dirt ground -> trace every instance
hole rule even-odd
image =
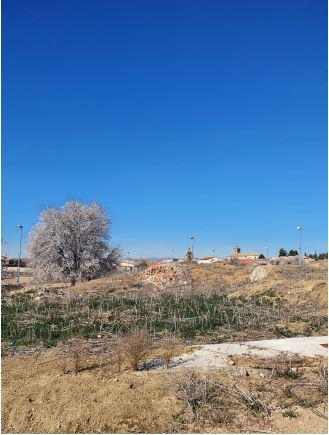
[[[258,361],[240,358],[238,362],[240,370],[236,371],[236,365],[226,372],[216,372],[206,377],[209,386],[215,385],[215,392],[220,390],[220,385],[227,385],[224,395],[220,394],[203,404],[194,413],[183,397],[176,394],[177,385],[185,381],[183,392],[188,388],[191,397],[195,397],[190,380],[195,374],[185,370],[167,369],[135,371],[124,370],[120,373],[107,366],[95,367],[86,360],[82,371],[77,374],[64,372],[62,361],[54,349],[37,356],[15,357],[4,357],[2,363],[2,429],[4,433],[147,433],[200,432],[217,433],[240,432],[293,433],[327,433],[327,399],[318,390],[317,361],[300,363],[303,371],[296,377],[273,375],[273,360],[266,364],[266,360]],[[264,404],[265,414],[236,396],[236,385],[243,391],[249,391],[255,401]],[[306,398],[311,402],[303,403]]]
[[[275,295],[293,303],[316,302],[327,305],[327,281],[328,261],[324,260],[307,264],[301,267],[292,265],[279,266],[271,265],[257,266],[266,272],[266,277],[256,282],[251,282],[251,275],[256,266],[241,266],[219,263],[209,265],[185,264],[174,265],[176,272],[169,270],[166,285],[170,287],[184,288],[188,285],[195,290],[200,292],[212,290],[236,297],[242,296],[247,298],[271,292]],[[148,274],[149,269],[138,273],[115,274],[107,278],[103,278],[77,284],[74,288],[65,283],[51,284],[34,284],[30,281],[21,283],[25,286],[20,292],[39,292],[44,287],[61,287],[69,294],[110,294],[119,296],[128,292],[150,294],[156,290]],[[166,277],[166,273],[161,270],[165,267],[159,264],[159,270],[161,277]],[[170,265],[166,264],[166,268],[170,269]]]
[[[113,432],[153,432],[170,426],[171,415],[180,410],[178,402],[172,397],[163,396],[162,389],[166,379],[163,373],[151,376],[147,373],[124,373],[115,377],[110,377],[104,370],[86,370],[76,376],[72,374],[63,374],[59,362],[46,362],[52,360],[54,356],[50,351],[35,365],[32,358],[16,358],[3,360],[3,421],[3,431],[8,432],[18,432],[23,433],[32,432],[60,433],[91,432],[96,433]]]
[[[267,433],[327,433],[327,361],[309,358],[294,363],[269,359],[260,361],[245,355],[230,359],[228,366],[205,374],[199,367],[163,368],[134,371],[124,368],[120,372],[96,359],[83,361],[82,370],[76,375],[66,367],[56,348],[38,353],[38,346],[31,353],[15,352],[12,356],[3,354],[2,363],[2,432],[7,433],[216,433],[263,432]],[[267,301],[270,306],[277,304],[296,308],[296,319],[289,327],[295,335],[302,335],[305,330],[304,317],[308,318],[327,315],[327,261],[319,261],[302,268],[294,266],[262,266],[267,271],[262,279],[252,282],[250,278],[253,266],[238,267],[226,264],[200,265],[185,265],[184,281],[188,277],[191,292],[215,292],[227,294],[231,298],[241,298]],[[150,282],[144,282],[142,273],[114,276],[79,284],[72,288],[65,285],[29,285],[17,291],[30,295],[37,305],[43,300],[50,300],[84,294],[121,295],[129,293],[138,294],[142,298],[153,296],[155,291]],[[325,325],[320,327],[312,335],[326,335]],[[180,282],[174,282],[175,291],[180,291]],[[238,340],[245,340],[243,329]],[[186,347],[180,350],[186,354]],[[285,326],[284,333],[290,330]],[[262,338],[275,338],[271,335]]]
[[[246,298],[271,291],[277,296],[280,296],[293,303],[316,302],[327,304],[327,282],[328,260],[310,263],[302,267],[291,265],[279,266],[273,265],[257,266],[266,271],[266,276],[262,279],[256,282],[251,282],[251,274],[256,266],[236,266],[228,264],[217,263],[210,265],[189,265],[191,274],[197,286],[216,286],[219,288],[227,288],[228,293],[234,297],[244,296]]]

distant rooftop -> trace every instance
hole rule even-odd
[[[254,253],[246,252],[248,253],[235,253],[228,255],[231,256],[237,257],[252,256],[258,256],[259,254],[260,253],[256,253],[252,252]]]

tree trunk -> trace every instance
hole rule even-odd
[[[74,277],[72,277],[71,280],[71,287],[75,286],[76,282],[76,278]]]

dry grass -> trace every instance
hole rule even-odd
[[[172,415],[181,411],[181,406],[175,398],[162,395],[163,386],[166,382],[166,375],[162,372],[150,377],[147,372],[124,372],[116,377],[109,377],[102,368],[80,371],[78,377],[73,374],[62,374],[59,360],[49,352],[42,357],[32,371],[32,360],[24,358],[16,358],[4,361],[3,368],[6,374],[6,378],[3,382],[3,399],[2,403],[3,431],[24,433],[28,432],[43,433],[89,433],[166,432],[173,426]]]
[[[11,278],[2,279],[1,281],[1,285],[15,286],[17,283],[17,277],[13,277]],[[20,284],[21,285],[25,285],[23,286],[30,284],[32,280],[31,277],[27,276],[20,276],[19,280]]]
[[[101,354],[93,357],[92,364],[89,357],[81,359],[77,377],[72,363],[69,371],[63,373],[60,360],[55,350],[51,350],[34,357],[4,357],[3,362],[3,432],[35,432],[62,433],[83,432],[92,433],[125,432],[164,433],[182,432],[193,433],[216,432],[277,432],[313,433],[326,432],[326,392],[323,388],[326,375],[326,361],[314,361],[311,367],[309,360],[297,362],[304,371],[297,379],[272,373],[274,360],[266,364],[270,368],[248,369],[248,377],[244,371],[237,372],[234,367],[226,372],[213,372],[203,373],[175,370],[130,371],[123,366],[121,372],[106,370]],[[266,365],[265,362],[248,361],[245,367]]]
[[[139,291],[141,287],[136,274],[114,274],[107,278],[102,278],[90,281],[79,283],[75,286],[70,289],[70,293],[74,295],[79,293],[86,294],[90,293],[94,294],[101,293],[106,294],[110,293],[114,295],[116,294],[120,295],[120,294],[132,291]]]
[[[187,352],[186,343],[168,332],[172,323],[186,331],[197,331],[196,339],[200,342],[211,339],[242,339],[272,338],[276,333],[272,326],[278,326],[280,334],[325,333],[325,326],[321,320],[327,304],[325,273],[326,262],[319,262],[302,271],[291,266],[283,271],[277,267],[270,267],[268,276],[262,281],[251,284],[248,277],[252,268],[228,265],[189,266],[192,278],[190,287],[184,286],[184,302],[178,284],[157,293],[137,280],[135,276],[116,276],[77,285],[58,304],[59,294],[45,292],[40,302],[30,288],[27,297],[35,310],[24,310],[24,300],[17,304],[15,319],[19,328],[30,328],[34,320],[41,327],[47,320],[46,339],[56,325],[63,329],[63,341],[73,335],[73,340],[62,343],[59,349],[48,350],[31,356],[22,352],[17,357],[8,343],[3,343],[3,386],[2,415],[4,432],[92,433],[175,432],[197,433],[206,432],[324,433],[326,429],[327,361],[313,358],[284,357],[269,359],[238,357],[233,358],[233,364],[227,371],[207,373],[185,372],[171,368],[174,356]],[[75,328],[86,332],[84,340],[78,340],[76,330],[64,337],[70,322],[77,322]],[[165,370],[150,370],[152,359],[160,361]],[[212,323],[210,330],[206,325],[223,314],[223,325]],[[152,320],[150,331],[156,338],[151,340],[144,328]],[[9,297],[7,310],[15,308],[14,298]],[[164,323],[155,335],[155,326],[164,319]],[[113,324],[117,327],[123,325],[122,332],[108,327]],[[211,297],[225,292],[230,298]],[[236,320],[242,327],[235,331],[233,327]],[[262,326],[252,327],[257,317]],[[95,293],[102,298],[88,298]],[[72,295],[78,298],[74,306]],[[235,306],[237,295],[240,303]],[[62,307],[65,315],[61,317]]]

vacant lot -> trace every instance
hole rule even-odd
[[[247,357],[231,358],[226,367],[198,367],[193,369],[173,368],[175,359],[194,351],[193,345],[300,336],[327,335],[327,262],[323,261],[307,266],[264,266],[263,279],[250,282],[251,267],[224,265],[182,265],[183,271],[170,270],[169,280],[163,275],[152,282],[148,274],[120,275],[80,284],[72,288],[62,285],[30,285],[17,291],[4,293],[2,299],[3,415],[3,429],[8,432],[244,432],[250,431],[287,432],[324,432],[326,427],[327,357],[305,358],[283,354],[277,358],[261,359]]]

